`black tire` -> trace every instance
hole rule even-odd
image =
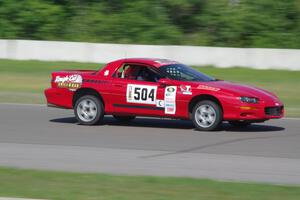
[[[98,98],[94,96],[90,95],[86,95],[81,97],[76,101],[74,108],[74,113],[76,118],[81,125],[94,125],[98,124],[103,120],[104,114],[104,107],[102,101]],[[93,109],[94,107],[97,109],[93,112],[95,113],[91,119],[89,120],[83,120],[84,116],[83,113],[80,113],[80,110],[85,109],[80,107],[82,107],[82,103],[85,102],[83,101],[93,103]],[[87,109],[86,112],[84,113],[87,113]]]
[[[216,103],[212,101],[208,100],[204,100],[199,102],[194,106],[192,113],[192,115],[191,117],[195,127],[196,127],[197,130],[204,131],[212,131],[217,130],[222,122],[223,117],[223,113],[221,107]],[[199,113],[200,112],[199,109],[202,108],[210,108],[208,109],[210,113],[209,115],[207,112],[207,116],[202,116],[202,113],[201,116],[202,117],[200,120]],[[211,117],[214,116],[215,116],[213,121],[210,122],[212,123],[206,123],[206,125],[204,125],[206,121],[207,122],[211,120],[207,120],[213,118]],[[205,118],[206,120],[201,120]]]
[[[135,116],[123,116],[113,115],[113,117],[117,120],[121,122],[129,122],[135,119],[137,117]]]
[[[252,124],[250,123],[252,122],[244,121],[229,121],[229,124],[235,127],[240,128],[244,128]]]

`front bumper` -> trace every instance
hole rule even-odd
[[[242,103],[233,105],[225,106],[224,111],[224,120],[236,120],[255,121],[264,121],[270,119],[278,119],[284,117],[284,106],[282,103],[274,102],[269,103],[261,102],[258,104],[252,104]]]

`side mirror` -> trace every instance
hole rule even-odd
[[[163,88],[167,86],[169,82],[169,79],[163,78],[162,78],[158,80],[159,87]]]

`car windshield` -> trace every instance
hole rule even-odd
[[[169,65],[163,66],[159,68],[168,78],[177,80],[182,81],[197,81],[206,82],[211,81],[215,81],[217,80],[213,78],[204,74],[189,67],[185,65],[181,64],[173,64]]]

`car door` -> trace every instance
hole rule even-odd
[[[115,114],[130,115],[160,116],[164,116],[164,93],[165,87],[163,87],[156,81],[160,78],[154,67],[136,63],[125,63],[116,73],[113,79],[112,87],[114,92],[113,95],[114,102],[113,103],[113,109]],[[148,79],[146,78],[139,78],[142,74],[143,69],[145,71],[150,70],[150,72],[156,73],[155,76],[158,76],[157,80],[153,78]]]

